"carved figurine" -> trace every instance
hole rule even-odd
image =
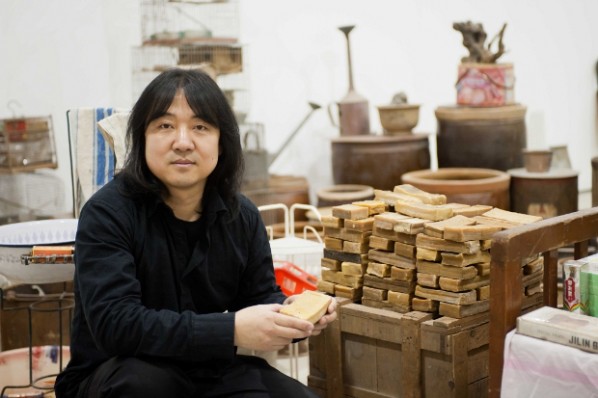
[[[454,29],[462,33],[463,37],[463,45],[469,50],[469,56],[461,58],[461,63],[496,63],[497,59],[505,53],[505,48],[503,42],[503,37],[507,24],[505,23],[502,28],[492,40],[485,46],[487,35],[481,23],[474,23],[469,21],[465,22],[457,22],[452,25]],[[497,51],[493,52],[491,48],[494,43],[498,38]]]

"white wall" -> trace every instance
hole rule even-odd
[[[492,1],[488,0],[327,0],[282,1],[278,0],[245,0],[240,3],[241,40],[246,45],[244,54],[250,77],[250,121],[265,123],[266,147],[274,153],[309,111],[308,100],[324,105],[341,100],[348,90],[346,42],[338,26],[357,25],[351,35],[355,89],[369,100],[372,132],[381,132],[375,105],[388,102],[395,92],[406,91],[411,102],[422,104],[419,124],[415,131],[436,133],[435,107],[455,104],[456,66],[467,51],[461,44],[461,35],[452,29],[452,22],[470,20],[483,23],[490,37],[507,21],[505,40],[508,52],[501,60],[515,64],[517,101],[527,106],[528,147],[538,148],[566,144],[574,169],[579,171],[579,189],[591,189],[591,157],[598,155],[596,110],[597,106],[595,65],[598,58],[598,26],[595,22],[598,6],[595,0]],[[66,198],[65,209],[70,209],[70,176],[65,111],[70,108],[85,106],[131,106],[131,47],[140,44],[139,0],[1,0],[0,7],[0,117],[13,116],[5,104],[14,99],[22,105],[20,112],[27,116],[51,114],[54,119],[60,167],[54,172],[65,182]],[[315,112],[270,170],[274,173],[308,176],[312,197],[319,188],[333,184],[330,157],[330,139],[339,135],[323,109]]]

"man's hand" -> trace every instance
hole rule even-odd
[[[329,324],[337,319],[337,315],[336,310],[337,304],[336,299],[333,298],[328,308],[326,314],[315,324],[311,335],[319,335]],[[298,295],[294,295],[287,298],[284,303],[285,305],[290,304],[295,300]]]
[[[317,327],[307,321],[281,314],[278,311],[282,306],[278,304],[270,304],[266,305],[258,305],[245,308],[239,311],[235,315],[235,328],[234,339],[236,347],[241,347],[252,350],[267,351],[279,350],[292,342],[293,339],[299,339],[309,337]]]

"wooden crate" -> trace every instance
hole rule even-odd
[[[489,313],[480,314],[461,319],[444,317],[423,322],[421,326],[421,339],[423,396],[431,398],[436,397],[448,398],[453,397],[483,397],[487,396],[489,357],[488,345],[489,341]]]
[[[339,319],[331,324],[321,335],[309,338],[309,355],[310,369],[307,383],[319,396],[328,398],[355,397],[379,398],[384,397],[416,397],[436,398],[486,397],[488,393],[489,371],[489,327],[490,313],[486,312],[460,319],[445,317],[434,319],[432,314],[414,311],[404,314],[357,304],[347,299],[337,298]],[[523,312],[542,306],[543,294],[539,293],[522,299]]]
[[[461,398],[467,397],[476,398],[488,396],[489,371],[490,313],[485,312],[479,314],[459,319],[443,317],[421,323],[422,396],[429,398]],[[542,306],[543,296],[541,292],[531,296],[527,296],[522,299],[522,311],[527,312]]]
[[[322,397],[332,398],[339,397],[366,397],[370,398],[385,397],[421,397],[420,324],[432,318],[431,314],[420,312],[412,312],[401,314],[387,310],[368,307],[338,298],[340,304],[338,308],[339,319],[328,327],[321,335],[310,338],[309,345],[310,373],[308,377],[308,385]]]

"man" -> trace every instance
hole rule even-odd
[[[58,398],[123,397],[300,397],[315,396],[305,386],[271,367],[261,358],[236,355],[236,347],[263,351],[280,349],[293,341],[317,334],[336,318],[334,299],[323,319],[315,324],[279,313],[280,307],[293,301],[294,297],[286,298],[275,283],[271,252],[265,228],[255,205],[239,193],[243,164],[238,128],[233,112],[216,83],[203,72],[172,69],[161,74],[148,85],[133,108],[127,131],[127,141],[130,151],[122,171],[87,202],[81,212],[75,244],[75,311],[71,333],[71,361],[55,383]]]

